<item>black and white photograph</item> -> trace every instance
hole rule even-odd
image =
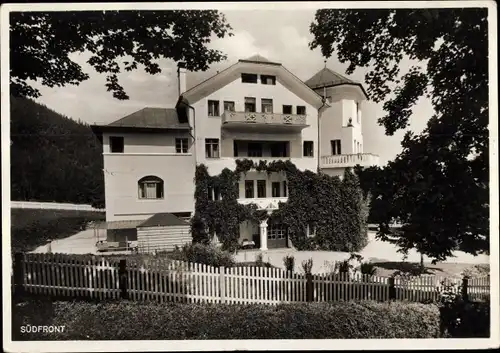
[[[1,76],[3,348],[9,352],[183,351],[246,350],[459,349],[500,347],[499,296],[497,5],[494,1],[374,1],[340,2],[199,2],[3,4],[1,10]]]

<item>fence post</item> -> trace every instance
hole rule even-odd
[[[468,301],[468,277],[466,276],[464,276],[462,280],[462,297],[464,301]]]
[[[308,302],[313,302],[314,290],[312,278],[312,274],[310,273],[306,273],[306,301]]]
[[[388,278],[389,288],[389,300],[393,300],[396,299],[396,292],[395,283],[395,279],[394,277],[390,277]]]
[[[15,297],[19,297],[24,295],[25,291],[24,284],[24,268],[23,264],[24,260],[24,253],[14,253],[13,273],[14,295]]]
[[[120,295],[121,300],[122,299],[128,299],[128,295],[127,288],[128,290],[127,271],[127,266],[126,259],[121,259],[119,263],[119,269],[118,273],[119,277]]]
[[[225,303],[226,302],[225,283],[225,267],[219,267],[219,272],[220,274],[219,279],[219,283],[220,293],[221,303]]]

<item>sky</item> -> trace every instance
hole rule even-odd
[[[314,19],[315,9],[301,9],[299,10],[256,10],[222,11],[232,27],[234,36],[212,41],[209,46],[221,50],[229,57],[226,61],[213,65],[207,72],[187,73],[187,89],[218,72],[238,61],[258,53],[272,61],[279,62],[305,82],[325,65],[324,60],[319,49],[311,51],[307,44],[314,38],[309,31],[310,24]],[[177,88],[176,63],[170,60],[161,60],[162,73],[152,76],[141,69],[121,74],[118,79],[131,99],[124,101],[120,101],[112,97],[111,93],[106,91],[104,75],[96,73],[86,62],[89,56],[85,53],[71,55],[72,59],[81,65],[91,78],[77,86],[69,86],[58,88],[50,88],[37,85],[42,95],[37,101],[66,116],[92,124],[107,124],[145,107],[174,107],[178,97]],[[406,130],[397,132],[394,136],[386,136],[383,128],[377,124],[377,119],[385,115],[381,104],[369,102],[364,106],[363,123],[364,153],[379,154],[381,165],[392,159],[401,151],[400,143]],[[430,102],[423,98],[414,110],[409,129],[417,133],[422,131],[433,112]],[[339,62],[334,54],[327,62],[327,67],[344,75],[347,65]],[[363,83],[367,69],[357,69],[349,78]],[[409,67],[410,63],[404,62]]]

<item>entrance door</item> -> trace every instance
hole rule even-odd
[[[267,243],[268,248],[287,248],[287,229],[285,225],[281,224],[269,224],[267,232],[268,238],[268,245]]]

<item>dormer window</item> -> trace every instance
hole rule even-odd
[[[275,85],[276,83],[276,78],[275,76],[267,75],[261,75],[261,84],[268,85]]]
[[[242,82],[245,83],[255,83],[255,85],[258,81],[258,76],[257,74],[253,74],[243,73],[241,74]]]

